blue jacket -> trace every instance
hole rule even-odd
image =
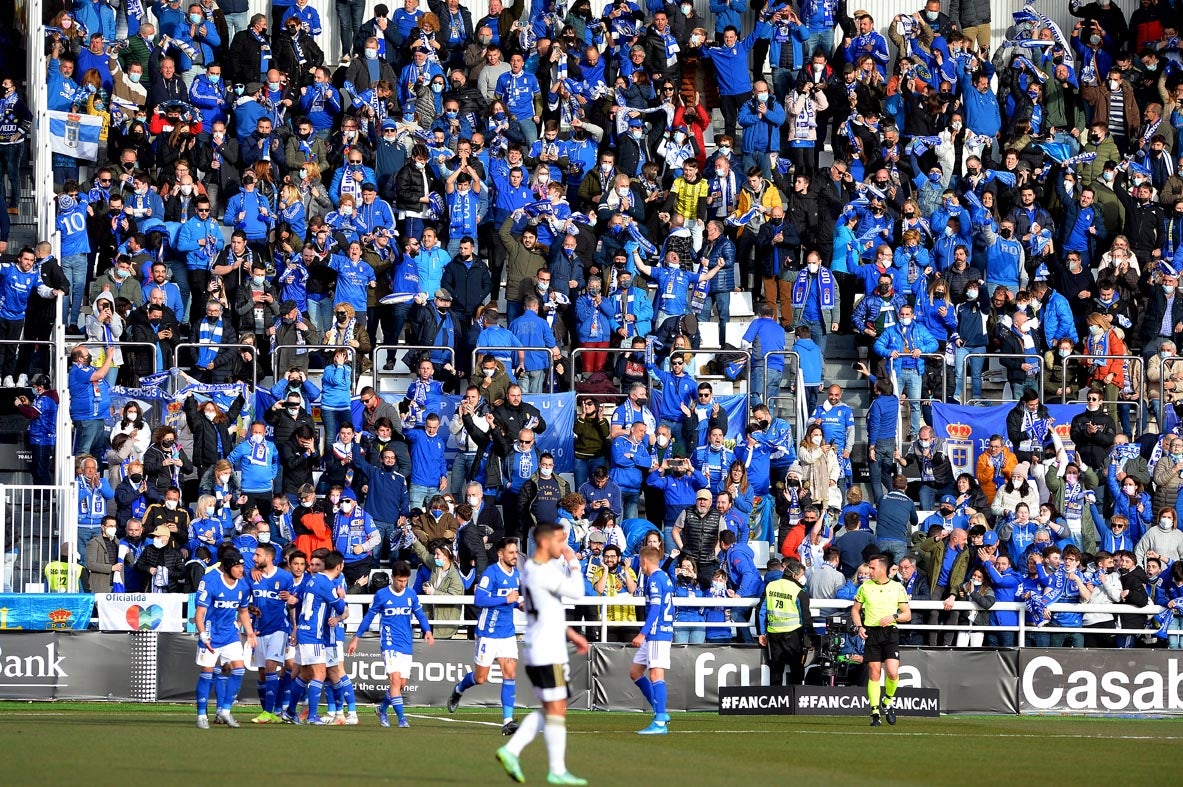
[[[422,429],[416,428],[404,431],[404,439],[409,444],[412,470],[410,480],[411,485],[437,487],[441,479],[448,475],[446,453],[447,431],[441,427],[433,438]]]
[[[710,12],[715,15],[715,28],[720,34],[728,26],[734,26],[738,32],[743,30],[743,15],[749,10],[746,0],[710,0],[709,7]]]
[[[823,370],[824,366],[821,349],[814,339],[797,339],[792,348],[798,355],[800,373],[805,386],[815,386],[823,383]],[[770,392],[775,396],[777,392]]]
[[[88,486],[83,477],[79,476],[76,483],[78,494],[78,526],[97,527],[101,525],[102,519],[108,511],[108,501],[114,500],[114,491],[105,477],[100,476],[98,483],[93,489]]]
[[[656,470],[649,472],[646,482],[647,487],[663,491],[664,504],[663,525],[671,528],[680,514],[687,508],[694,505],[697,491],[708,487],[708,479],[700,472],[694,469],[689,475],[677,476],[670,474],[663,475]]]
[[[308,86],[306,92],[300,97],[300,105],[311,122],[315,131],[327,131],[332,127],[336,119],[342,113],[342,106],[340,94],[336,88],[332,85],[313,84]]]
[[[233,449],[227,459],[240,474],[240,485],[243,492],[256,494],[272,492],[274,481],[279,471],[279,452],[271,441],[264,440],[265,456],[261,461],[252,460],[252,450],[255,446],[248,440],[244,440]]]
[[[235,229],[242,229],[249,240],[260,241],[265,239],[272,223],[271,206],[266,198],[257,192],[241,191],[228,200],[222,223]],[[269,212],[266,216],[261,213],[264,208]],[[238,213],[243,213],[243,219],[238,219]]]
[[[1079,339],[1071,309],[1065,296],[1049,288],[1047,292],[1047,298],[1039,314],[1041,323],[1048,346],[1054,346],[1056,341],[1066,336],[1070,338],[1074,344],[1078,343]]]
[[[201,52],[203,56],[203,63],[208,64],[215,62],[215,54],[221,46],[222,42],[215,25],[212,21],[203,21],[198,27],[198,35],[190,35],[191,26],[187,19],[174,28],[172,34],[173,38],[188,45]],[[178,71],[189,71],[194,65],[193,61],[183,49],[178,47],[179,56]],[[200,27],[205,27],[205,32],[203,36],[200,32]]]
[[[87,0],[74,3],[73,12],[78,21],[85,27],[89,34],[102,33],[105,42],[110,42],[116,40],[116,15],[114,9],[109,5],[101,0],[94,2]]]
[[[666,372],[651,364],[647,366],[650,375],[660,381],[661,389],[654,401],[655,414],[658,418],[680,424],[685,418],[681,408],[682,403],[692,408],[697,400],[698,383],[688,374],[677,376],[670,372]]]
[[[541,347],[554,348],[556,344],[553,330],[547,321],[542,318],[534,311],[526,310],[523,314],[512,322],[509,327],[510,332],[519,340],[524,347]],[[530,371],[550,369],[550,356],[546,351],[532,350],[525,352],[525,370]]]
[[[713,269],[717,264],[717,260],[721,258],[723,262],[722,269],[710,280],[710,293],[728,293],[735,289],[736,283],[735,263],[736,251],[734,243],[724,235],[720,235],[713,244],[704,237],[701,255],[708,259],[708,263]]]
[[[847,63],[854,63],[865,54],[871,55],[875,65],[881,76],[886,78],[886,67],[889,59],[887,42],[883,35],[874,30],[869,33],[852,38],[850,44],[844,48]]]
[[[751,71],[749,64],[749,52],[757,40],[771,38],[773,29],[769,24],[760,20],[749,35],[737,42],[734,47],[726,47],[722,45],[704,47],[701,54],[715,64],[718,80],[718,88],[721,95],[735,96],[748,93],[752,90]],[[729,24],[733,24],[737,30],[743,30],[737,7],[746,11],[746,3],[742,0],[711,0],[711,11],[721,14],[715,28],[721,31]]]
[[[204,129],[211,129],[214,122],[219,121],[227,122],[228,116],[227,111],[228,93],[224,82],[213,83],[206,74],[200,74],[193,79],[189,92],[189,98],[191,103],[200,110],[202,117],[202,124]]]
[[[369,487],[366,502],[366,509],[377,521],[395,523],[400,516],[405,517],[409,516],[409,494],[405,477],[395,470],[386,471],[384,467],[369,464],[360,453],[354,453],[353,462],[362,469],[368,479]]]
[[[26,316],[26,310],[30,296],[37,292],[43,296],[49,290],[42,281],[40,272],[36,266],[26,273],[18,268],[16,264],[7,264],[0,268],[0,319],[7,321],[23,321]]]
[[[763,586],[762,578],[754,562],[754,557],[751,547],[746,544],[737,542],[726,550],[726,564],[731,584],[738,596],[745,598],[757,597]]]
[[[763,117],[758,113],[758,102],[754,97],[742,104],[738,113],[738,122],[743,129],[741,149],[743,153],[765,153],[780,149],[779,128],[785,123],[786,115],[783,104],[779,102],[770,94]]]
[[[1127,532],[1135,545],[1152,525],[1155,515],[1150,493],[1142,492],[1139,499],[1131,500],[1124,492],[1116,476],[1117,468],[1116,464],[1109,464],[1107,483],[1113,505],[1113,515],[1125,516],[1128,520],[1129,524]],[[1139,513],[1137,509],[1140,503],[1144,509]],[[1094,523],[1098,518],[1094,517]]]
[[[975,304],[964,302],[957,306],[955,314],[957,322],[955,336],[961,339],[967,349],[977,351],[986,350],[988,339],[985,328],[986,314]]]
[[[338,168],[334,175],[329,188],[328,195],[335,206],[339,204],[342,193],[341,189],[343,180],[347,174],[352,179],[352,165],[346,165]],[[354,186],[348,187],[356,190],[355,199],[355,212],[360,201],[361,185],[367,182],[377,184],[378,179],[372,168],[364,165],[359,165],[363,176],[361,183],[354,182]]]
[[[894,395],[883,395],[876,397],[869,407],[866,418],[868,438],[868,442],[872,444],[882,440],[894,440],[897,434],[899,413],[899,398]]]
[[[646,439],[634,446],[627,435],[621,435],[613,440],[611,446],[611,467],[609,476],[623,491],[636,492],[640,490],[643,478],[650,470],[653,459]]]
[[[598,307],[589,295],[581,295],[576,301],[575,306],[577,325],[577,337],[581,346],[590,342],[607,342],[611,340],[611,334],[613,327],[612,299],[602,299]]]
[[[339,365],[331,363],[325,367],[322,379],[322,407],[331,410],[346,410],[350,408],[353,381],[352,376],[352,366],[348,363]],[[330,442],[337,436],[333,435],[329,436]]]
[[[985,93],[979,92],[972,83],[971,76],[966,69],[966,61],[958,58],[957,65],[958,80],[961,87],[961,94],[966,116],[966,128],[974,133],[992,138],[997,136],[1001,128],[1001,114],[997,98],[994,92],[988,87]],[[983,64],[984,73],[989,77],[993,77],[995,70],[991,63],[987,62]]]
[[[877,294],[870,294],[860,300],[854,309],[851,318],[852,326],[858,331],[863,331],[868,327],[875,327],[884,306],[884,299]],[[894,309],[896,316],[901,307],[908,304],[905,295],[896,292],[891,298],[890,302]],[[892,321],[893,325],[895,321],[894,315]]]
[[[208,271],[213,261],[225,244],[224,237],[216,219],[211,216],[207,219],[191,218],[182,225],[177,237],[177,250],[186,253],[186,267],[190,270]],[[199,241],[204,238],[208,240],[205,246],[199,245]]]

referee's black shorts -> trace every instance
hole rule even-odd
[[[865,663],[872,662],[883,662],[889,660],[899,660],[900,654],[899,629],[895,626],[875,626],[873,627],[866,627],[867,635],[864,645],[863,659]]]

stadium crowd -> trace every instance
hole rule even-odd
[[[346,583],[364,591],[371,569],[401,558],[423,567],[413,586],[460,594],[493,561],[491,546],[540,522],[562,523],[584,564],[588,595],[636,594],[640,545],[657,545],[682,597],[758,597],[777,563],[757,567],[757,553],[800,560],[812,599],[853,598],[870,554],[886,551],[912,599],[974,600],[982,613],[936,611],[931,623],[974,621],[994,644],[1013,644],[1014,612],[988,612],[996,601],[1025,600],[1035,644],[1113,644],[1113,615],[1045,611],[1049,602],[1163,603],[1170,646],[1183,648],[1183,531],[1183,435],[1164,428],[1183,389],[1183,177],[1175,167],[1183,120],[1183,57],[1176,9],[1147,0],[1128,17],[1108,1],[1070,5],[1079,22],[1066,34],[1031,6],[1017,12],[1004,40],[991,40],[988,1],[929,2],[883,20],[836,0],[770,3],[712,0],[708,19],[690,3],[612,1],[594,15],[589,1],[491,3],[480,20],[456,0],[377,7],[368,21],[355,0],[323,20],[301,0],[249,17],[243,0],[128,4],[129,10],[86,0],[56,6],[47,30],[49,108],[102,118],[99,164],[54,154],[59,259],[46,242],[21,251],[1,275],[0,339],[46,340],[55,318],[75,337],[67,380],[50,380],[47,353],[0,344],[3,386],[24,389],[37,483],[50,483],[58,389],[68,388],[79,489],[79,544],[94,589],[192,590],[226,538],[251,554],[258,543],[342,552]],[[999,354],[1014,409],[971,473],[957,475],[924,401],[981,402],[985,355]],[[276,404],[246,420],[253,404],[192,395],[181,402],[187,430],[151,423],[135,401],[112,414],[111,393],[175,366],[202,384],[266,387]],[[524,396],[562,392],[576,390],[572,478],[535,444],[552,427]],[[873,392],[866,411],[826,380],[829,338],[853,333]],[[752,637],[747,609],[679,607],[679,622],[734,622],[737,629],[678,627],[679,642]],[[5,80],[0,150],[20,146],[29,114],[13,80]],[[725,331],[744,292],[756,306],[738,347],[703,344]],[[1045,409],[1052,400],[1086,402],[1063,436]],[[714,387],[747,389],[751,408],[729,417]],[[785,404],[800,379],[806,402],[803,434]],[[454,416],[440,416],[443,395],[462,397]],[[341,52],[322,46],[327,25],[335,25]],[[953,632],[909,635],[949,643]],[[1096,634],[1054,633],[1086,625]]]

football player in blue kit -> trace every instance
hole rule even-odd
[[[502,734],[512,735],[518,726],[513,719],[516,689],[516,675],[518,652],[513,610],[520,606],[520,574],[518,570],[519,541],[515,538],[503,538],[495,545],[499,561],[486,569],[474,590],[475,606],[480,609],[473,669],[455,686],[447,705],[448,712],[455,712],[465,691],[487,681],[492,664],[497,662],[502,674],[501,698],[503,717]]]
[[[348,647],[348,654],[356,653],[359,638],[368,630],[375,617],[380,617],[380,644],[390,685],[389,691],[376,710],[381,726],[389,728],[388,711],[391,706],[395,708],[400,728],[410,727],[405,715],[402,695],[412,663],[413,642],[412,615],[416,618],[429,646],[434,645],[434,637],[426,614],[415,591],[408,586],[411,573],[409,564],[399,560],[391,568],[391,585],[377,592]]]
[[[638,650],[630,670],[630,676],[653,708],[655,714],[653,722],[637,734],[650,735],[668,734],[669,715],[666,711],[666,689],[665,672],[670,666],[670,653],[673,636],[675,611],[673,601],[673,585],[668,573],[660,568],[662,554],[656,547],[646,546],[639,552],[646,600],[646,619],[641,631],[631,642]]]
[[[254,649],[258,644],[248,608],[250,597],[249,581],[243,578],[244,568],[240,552],[236,548],[226,547],[219,552],[219,570],[209,572],[198,586],[195,622],[199,635],[196,662],[200,669],[197,686],[197,725],[199,729],[209,729],[207,707],[215,668],[227,663],[231,670],[224,706],[216,709],[217,718],[228,727],[237,728],[239,724],[230,713],[245,674],[244,656],[239,627],[246,633],[249,645]]]
[[[300,668],[300,675],[294,682],[287,708],[280,719],[286,723],[300,724],[295,708],[307,693],[309,713],[307,723],[315,726],[326,723],[316,714],[326,675],[326,649],[330,642],[332,629],[346,613],[345,594],[334,586],[334,580],[341,574],[344,561],[341,552],[331,551],[323,557],[323,572],[306,574],[298,591],[298,601],[296,617],[296,661]]]
[[[293,628],[289,606],[295,606],[297,599],[293,591],[293,576],[287,571],[275,566],[276,547],[268,542],[256,547],[253,558],[254,568],[251,579],[251,602],[249,609],[254,619],[258,646],[253,649],[253,664],[258,673],[257,685],[262,712],[251,721],[258,724],[279,722],[280,672],[284,667],[286,649]]]

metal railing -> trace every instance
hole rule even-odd
[[[916,360],[924,360],[926,364],[925,374],[920,375],[921,394],[916,403],[922,408],[927,403],[930,407],[934,398],[931,391],[925,397],[925,392],[928,373],[927,363],[935,362],[940,364],[941,372],[941,392],[948,391],[948,369],[945,353],[922,353]],[[901,403],[897,411],[896,452],[902,452],[905,435],[911,433],[911,399],[906,404]],[[888,367],[893,388],[896,396],[900,398],[903,392],[899,384],[895,367],[895,361],[889,357],[884,360]],[[906,419],[908,426],[907,431],[903,427]],[[939,401],[944,401],[943,395]],[[923,422],[923,408],[921,418]]]
[[[4,559],[2,582],[4,592],[23,592],[54,589],[46,571],[47,565],[57,564],[63,571],[67,592],[79,592],[81,569],[79,564],[77,487],[72,485],[58,487],[23,485],[0,485],[0,554]]]
[[[972,382],[972,376],[969,372],[969,362],[971,358],[1017,358],[1028,359],[1032,357],[1025,354],[1013,354],[982,352],[972,352],[966,354],[962,360],[962,377],[963,381],[962,390],[958,392],[960,401],[964,404],[991,404],[1012,403],[1016,402],[1016,397],[995,399],[980,398],[972,399],[966,395],[966,391],[973,389],[968,387]],[[1039,389],[1041,401],[1045,388],[1045,374],[1046,362],[1042,355],[1034,356],[1039,362]],[[1010,383],[1005,376],[1009,371],[1004,368],[1004,386]]]
[[[455,369],[456,350],[451,347],[444,347],[420,345],[383,344],[372,347],[373,372],[377,389],[381,389],[377,384],[382,378],[398,376],[395,372],[384,368],[391,354],[396,354],[400,352],[414,353],[419,352],[446,352],[451,359],[450,363]],[[415,369],[407,363],[408,370],[411,374],[415,375]],[[382,364],[378,364],[381,358]]]
[[[344,345],[322,344],[309,344],[299,345],[277,345],[271,355],[277,359],[283,351],[302,351],[309,356],[310,361],[313,356],[320,356],[327,366],[328,364],[321,351],[329,351],[329,357],[338,350],[343,350],[350,354],[352,361],[356,361],[358,357],[365,357],[364,353],[357,349]],[[356,383],[361,374],[361,363],[351,362],[352,382]],[[372,348],[369,358],[372,369],[374,357]]]
[[[1103,404],[1114,405],[1116,409],[1122,406],[1133,407],[1136,418],[1131,419],[1131,437],[1136,437],[1141,433],[1142,413],[1146,398],[1146,361],[1139,355],[1104,355],[1072,354],[1061,359],[1063,378],[1066,384],[1068,379],[1069,365],[1074,362],[1087,361],[1086,366],[1091,366],[1096,360],[1105,361],[1120,360],[1124,362],[1126,376],[1135,375],[1138,382],[1136,388],[1139,393],[1138,400],[1104,399]],[[1060,397],[1062,403],[1067,403],[1067,385]],[[1087,388],[1091,382],[1086,382],[1081,389]],[[1106,385],[1102,380],[1102,385]]]
[[[804,423],[810,414],[804,411],[804,403],[799,400],[799,384],[800,373],[800,355],[794,350],[764,352],[763,359],[765,370],[761,392],[761,400],[775,415],[781,409],[774,404],[778,402],[786,402],[785,409],[793,413],[795,428],[794,434],[800,439],[804,436]],[[783,356],[785,360],[782,376],[782,384],[774,396],[769,396],[767,367],[769,358],[775,356]],[[783,395],[779,392],[785,389],[783,385],[785,380],[789,380],[788,393]],[[790,358],[792,371],[790,374]],[[749,376],[752,368],[749,367]]]
[[[507,355],[514,356],[518,353],[545,352],[548,358],[547,373],[547,390],[538,393],[553,393],[555,380],[553,358],[550,353],[552,349],[544,346],[516,346],[512,347],[498,346],[478,346],[473,349],[471,356],[471,369],[476,370],[479,359],[485,355],[492,355],[505,362],[501,356]],[[520,384],[515,373],[519,367],[516,363],[511,366],[506,364],[506,370],[514,380]]]
[[[173,353],[173,367],[178,368],[185,368],[180,366],[180,356],[182,348],[191,350],[217,348],[221,349],[232,348],[239,350],[248,349],[252,350],[252,372],[251,381],[253,390],[257,390],[259,381],[258,370],[258,356],[259,348],[251,344],[241,343],[209,345],[196,342],[185,342],[175,345]],[[192,352],[194,364],[191,370],[196,371],[200,368],[196,364],[197,352]],[[202,369],[201,371],[210,371]]]
[[[1160,433],[1164,432],[1163,424],[1165,408],[1168,402],[1166,384],[1169,379],[1173,379],[1174,374],[1183,375],[1183,356],[1172,356],[1165,358],[1159,358],[1160,378],[1158,382],[1158,394],[1159,410],[1156,416],[1158,420],[1157,426]],[[1144,364],[1146,371],[1145,383],[1149,385],[1149,361]],[[1183,387],[1171,392],[1179,396],[1183,402]],[[1173,370],[1171,375],[1167,375],[1168,363]],[[1151,399],[1146,391],[1143,396],[1149,401]]]
[[[611,348],[577,347],[572,350],[570,368],[568,373],[571,390],[575,390],[578,379],[578,356],[584,353],[603,353],[609,356],[633,353],[644,355],[644,348],[629,348],[623,347]],[[672,350],[670,352],[688,353],[694,356],[715,356],[724,351],[716,349],[698,349],[689,348]],[[623,399],[627,397],[627,390],[619,393],[582,393],[578,395],[596,399]],[[750,381],[746,378],[735,383],[737,389],[736,393],[743,394],[749,393],[748,382]],[[726,351],[729,352],[742,352],[746,357],[746,362],[750,371],[751,365],[751,352],[747,350]],[[646,370],[645,383],[648,391],[652,394],[652,377]],[[692,376],[699,382],[703,382],[704,373],[700,366],[697,374]],[[614,373],[608,376],[615,377]]]

